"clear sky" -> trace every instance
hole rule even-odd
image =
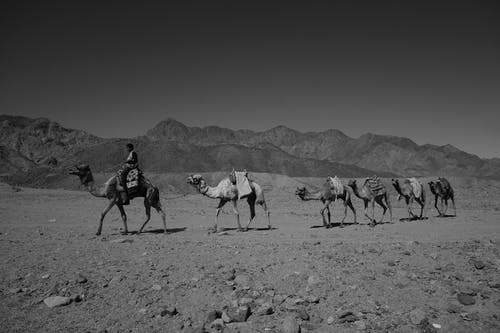
[[[283,125],[303,131],[317,131],[336,127],[354,138],[366,132],[407,136],[418,143],[451,144],[482,157],[500,157],[500,6],[491,1],[305,1],[297,2],[244,1],[166,1],[161,5],[149,5],[144,1],[33,1],[12,1],[0,11],[0,113],[51,118],[65,126],[82,129],[103,137],[128,137],[142,134],[161,120],[171,117],[192,126],[218,125],[224,127],[260,130]]]

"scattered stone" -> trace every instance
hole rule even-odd
[[[475,304],[475,300],[474,297],[471,296],[463,293],[459,293],[457,296],[458,301],[462,304],[465,305],[471,305]]]
[[[110,243],[131,243],[134,241],[131,239],[127,239],[119,238],[121,239],[116,239],[110,240]]]
[[[226,323],[230,323],[231,321],[231,319],[228,314],[224,311],[223,311],[221,315],[221,319]]]
[[[188,332],[193,333],[205,333],[207,332],[204,326],[205,325],[202,325],[198,326],[194,328],[193,328]]]
[[[222,312],[217,310],[212,310],[214,311],[210,311],[207,315],[207,319],[206,317],[205,323],[211,323],[222,316]]]
[[[396,262],[392,260],[391,260],[387,262],[387,265],[392,267],[395,266],[396,266]]]
[[[274,312],[274,310],[271,304],[267,303],[263,303],[255,312],[256,314],[260,316],[273,314]]]
[[[299,325],[293,317],[287,317],[283,320],[282,327],[282,332],[285,333],[300,333],[300,327]]]
[[[470,260],[471,264],[473,264],[476,269],[478,270],[482,270],[486,265],[481,260],[473,258],[473,259]]]
[[[311,318],[310,317],[308,313],[304,307],[301,307],[296,310],[299,318],[303,320],[307,321]]]
[[[425,318],[426,320],[426,316],[425,312],[419,309],[415,309],[411,311],[409,315],[411,323],[415,325],[420,325]]]
[[[75,294],[77,295],[70,296],[72,297],[70,298],[72,302],[76,302],[77,303],[83,301],[83,296],[79,294]]]
[[[12,288],[9,290],[9,294],[15,294],[20,293],[24,290],[21,288]]]
[[[175,316],[178,312],[176,308],[177,307],[171,306],[166,306],[161,308],[160,315],[163,317],[167,315],[170,316]]]
[[[254,301],[254,300],[250,298],[244,297],[239,300],[239,305],[249,305],[253,303]]]
[[[329,325],[330,325],[334,323],[335,322],[335,318],[333,316],[329,316],[327,319],[328,326]]]
[[[491,288],[500,289],[500,280],[495,280],[497,281],[492,281],[488,282],[489,287]]]
[[[71,299],[69,297],[57,296],[52,296],[45,298],[43,302],[50,308],[52,308],[67,305],[71,303]]]
[[[463,310],[462,309],[459,305],[453,304],[449,304],[447,308],[447,311],[450,313],[459,313]]]
[[[317,275],[312,275],[308,277],[308,284],[309,286],[313,286],[319,284],[321,281],[320,277]]]
[[[219,318],[215,320],[210,324],[210,326],[212,329],[221,330],[224,328],[224,321],[220,318]]]
[[[354,326],[355,326],[357,330],[366,330],[366,325],[364,321],[360,320],[354,322]]]
[[[306,301],[310,303],[319,303],[320,299],[318,296],[310,295],[306,297]]]
[[[441,329],[442,327],[440,324],[434,323],[433,322],[432,326],[437,329]]]
[[[40,277],[43,279],[48,279],[50,276],[50,274],[45,274]]]
[[[228,309],[227,313],[232,323],[233,322],[244,322],[247,320],[251,313],[250,307],[248,306],[238,306],[240,307]]]
[[[341,323],[350,322],[354,322],[358,320],[358,318],[353,312],[349,311],[345,312],[339,316],[339,322]]]
[[[421,322],[420,327],[420,331],[423,333],[437,333],[437,329],[429,322],[428,318],[426,318]]]
[[[147,309],[145,308],[140,308],[138,312],[143,315],[145,315],[147,313]]]
[[[86,277],[80,274],[78,274],[78,276],[76,280],[77,283],[82,284],[87,283],[88,281]]]
[[[160,291],[162,289],[161,285],[158,284],[154,284],[152,287],[152,289],[156,291]]]
[[[55,219],[49,219],[48,222],[54,223],[58,220]]]
[[[248,287],[250,284],[250,279],[248,276],[244,275],[238,275],[234,278],[234,282],[239,285],[243,287]]]

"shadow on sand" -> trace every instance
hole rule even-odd
[[[456,215],[446,214],[444,215],[439,215],[435,217],[437,218],[452,218],[456,217]]]
[[[422,220],[427,220],[430,218],[426,217],[421,217],[423,218],[417,217],[414,217],[410,218],[400,218],[399,221],[402,222],[408,222]]]
[[[157,229],[152,229],[146,230],[141,232],[141,234],[162,234],[164,233],[164,229],[159,228]],[[167,234],[171,234],[185,231],[188,228],[184,227],[181,227],[183,228],[167,228]],[[137,231],[134,231],[129,233],[136,235],[137,233]]]

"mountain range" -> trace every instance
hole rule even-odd
[[[233,168],[259,172],[282,174],[294,177],[323,177],[329,175],[337,175],[341,177],[363,177],[376,174],[382,177],[405,176],[469,176],[500,179],[500,158],[484,159],[451,146],[419,145],[407,138],[367,133],[355,139],[335,129],[320,132],[310,132],[304,133],[282,126],[259,132],[248,130],[234,130],[215,126],[201,127],[190,127],[173,119],[165,119],[141,136],[134,138],[102,138],[80,130],[64,128],[57,123],[45,118],[32,119],[18,116],[0,115],[0,175],[4,180],[21,179],[30,174],[63,174],[67,167],[76,163],[89,163],[96,172],[110,172],[116,169],[124,157],[124,144],[130,141],[135,144],[140,155],[141,165],[146,172],[162,173],[173,172],[201,172],[228,171]]]

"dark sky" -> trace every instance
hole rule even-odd
[[[176,4],[148,5],[144,2],[40,1],[32,2],[14,1],[0,9],[0,113],[52,118],[65,126],[82,129],[104,137],[127,137],[141,134],[161,120],[172,117],[189,125],[203,126],[210,125],[261,130],[283,125],[303,131],[337,128],[354,138],[366,132],[407,136],[418,143],[451,144],[483,157],[500,157],[500,7],[489,2],[473,1],[323,1],[282,2],[230,1],[180,1]]]

